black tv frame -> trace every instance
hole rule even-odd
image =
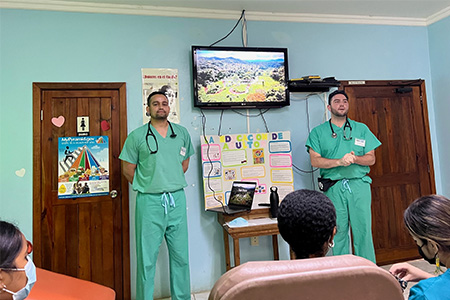
[[[289,75],[288,68],[288,52],[287,48],[277,48],[255,47],[220,47],[198,46],[192,46],[192,60],[194,99],[194,106],[203,109],[256,109],[275,108],[279,108],[290,105],[290,100],[288,86]],[[211,102],[202,101],[199,97],[199,84],[198,59],[197,50],[205,51],[203,50],[233,52],[260,52],[262,53],[267,52],[282,53],[284,57],[283,67],[284,65],[284,79],[282,83],[284,86],[283,101],[245,101],[233,102],[229,101]]]

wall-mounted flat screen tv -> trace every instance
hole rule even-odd
[[[286,48],[227,47],[192,46],[193,72],[194,96],[194,107],[210,109],[261,108],[270,108],[281,107],[289,105],[289,94],[287,86],[288,76],[288,57]]]

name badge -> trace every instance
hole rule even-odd
[[[186,148],[185,147],[181,147],[180,154],[180,155],[185,156],[186,154]]]
[[[355,145],[363,147],[365,147],[365,143],[366,141],[362,139],[355,138]]]

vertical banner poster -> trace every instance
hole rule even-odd
[[[201,138],[201,151],[202,171],[205,202],[205,210],[227,204],[233,181],[253,181],[257,183],[257,187],[252,209],[260,208],[259,203],[269,203],[270,191],[271,186],[277,186],[280,200],[294,190],[292,164],[292,150],[289,131],[280,132],[219,135],[212,135]]]
[[[85,136],[83,137],[62,137],[58,138],[58,198],[75,198],[106,195],[109,195],[109,157],[108,136]]]
[[[169,101],[170,111],[168,118],[169,121],[175,123],[180,123],[179,109],[178,86],[178,69],[164,69],[142,68],[142,72],[143,106],[143,125],[149,122],[150,118],[147,114],[146,110],[147,104],[147,98],[152,92],[159,91],[163,92],[167,97]]]

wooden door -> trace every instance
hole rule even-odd
[[[122,175],[119,154],[127,135],[126,87],[124,83],[33,83],[33,130],[34,134],[33,155],[33,219],[34,261],[38,267],[87,280],[111,287],[117,292],[117,299],[130,299],[129,248],[128,184]],[[89,136],[108,136],[109,164],[109,191],[117,190],[117,196],[110,194],[85,197],[62,199],[58,197],[58,137],[77,137],[77,116],[89,117],[89,131]]]
[[[372,189],[372,229],[377,262],[381,265],[419,257],[416,245],[404,226],[403,219],[403,212],[413,200],[423,195],[435,193],[435,186],[425,89],[424,80],[413,81],[378,81],[354,82],[348,81],[342,82],[342,88],[348,93],[350,106],[349,118],[365,123],[383,144],[376,151],[376,164],[371,167],[370,176],[373,180]]]

